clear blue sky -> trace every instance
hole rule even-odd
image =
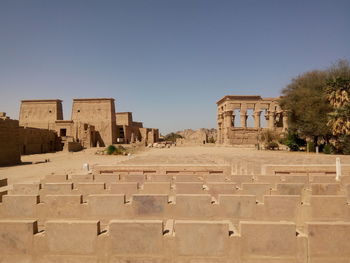
[[[159,127],[163,133],[189,128],[216,127],[216,101],[225,95],[236,94],[279,96],[281,89],[287,85],[293,77],[307,70],[326,68],[338,59],[350,59],[350,0],[333,0],[253,1],[175,0],[103,1],[77,0],[41,1],[21,0],[0,0],[0,110],[17,119],[21,99],[43,99],[58,98],[63,100],[65,119],[70,119],[72,98],[97,97],[115,97],[117,111],[133,111],[135,120],[144,122],[146,127]]]

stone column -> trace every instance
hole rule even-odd
[[[273,111],[268,111],[268,127],[269,129],[273,129],[274,128],[275,118],[275,112]]]
[[[241,127],[243,128],[247,128],[247,110],[245,109],[241,109],[240,113],[240,117]]]
[[[225,128],[231,128],[233,126],[232,123],[233,115],[233,111],[225,111],[224,114],[224,121],[225,125],[224,123]]]
[[[254,127],[256,128],[260,128],[261,126],[260,118],[261,112],[262,111],[255,111],[254,114]]]
[[[283,111],[282,116],[283,114],[283,127],[282,131],[284,132],[288,130],[288,113],[287,111]]]
[[[217,120],[218,124],[217,138],[217,142],[218,144],[222,144],[223,143],[222,139],[223,137],[223,133],[222,135],[223,131],[222,127],[223,121],[223,114],[218,114]]]
[[[224,113],[224,117],[223,134],[223,140],[224,144],[230,144],[229,135],[229,131],[232,126],[232,119],[233,111],[225,111]]]

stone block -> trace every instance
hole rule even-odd
[[[276,189],[275,193],[278,195],[302,195],[303,192],[305,188],[305,185],[302,183],[282,183],[276,185]]]
[[[204,177],[205,182],[209,183],[210,182],[227,182],[228,180],[226,175],[220,174],[209,174],[205,176]]]
[[[79,182],[81,183],[76,183],[74,184],[74,188],[76,188],[81,195],[82,193],[83,197],[84,197],[91,194],[101,194],[105,193],[105,184],[101,182]]]
[[[233,176],[228,176],[229,181],[237,183],[237,185],[241,186],[244,183],[253,183],[253,176],[247,175],[231,175]]]
[[[8,194],[8,192],[7,190],[4,190],[4,191],[0,189],[0,203],[1,203],[3,199],[3,195],[4,196]]]
[[[87,200],[88,206],[88,214],[91,216],[102,217],[106,217],[106,216],[110,217],[112,216],[117,217],[123,214],[124,207],[125,203],[125,195],[117,194],[98,194],[96,195],[89,195]]]
[[[170,182],[145,182],[144,185],[143,183],[142,194],[165,194],[169,195],[171,192],[171,186]]]
[[[240,223],[241,245],[241,262],[288,262],[292,263],[297,262],[298,252],[298,248],[296,234],[296,226],[294,223],[286,222],[264,222],[242,221]]]
[[[203,190],[203,183],[201,182],[176,182],[175,189],[176,194],[203,194],[207,193]]]
[[[286,183],[295,183],[308,184],[309,182],[309,176],[307,175],[284,175],[283,177],[283,181]]]
[[[13,189],[11,190],[11,194],[16,195],[38,195],[41,188],[41,184],[37,183],[19,183],[13,185]]]
[[[15,218],[35,218],[37,215],[37,206],[39,202],[39,196],[37,195],[7,195],[3,196],[3,203],[2,210],[3,208],[3,213],[6,217]]]
[[[129,197],[134,194],[137,194],[138,192],[138,183],[136,182],[121,182],[117,183],[112,183],[110,187],[110,191],[108,191],[112,194],[124,194],[128,197]]]
[[[350,222],[333,222],[329,223],[323,222],[311,222],[307,224],[308,246],[308,262],[313,263],[348,263],[350,260],[350,244],[349,240],[350,232]]]
[[[97,182],[101,182],[105,183],[108,188],[110,188],[110,186],[112,183],[116,183],[119,182],[119,175],[110,174],[106,174],[104,175],[95,175],[94,177],[94,181]]]
[[[301,200],[301,196],[283,195],[274,195],[272,196],[264,196],[264,220],[269,221],[288,221],[297,222],[298,214],[300,212]]]
[[[71,193],[73,188],[73,184],[69,182],[64,182],[62,183],[45,183],[42,185],[43,189],[42,188],[41,194],[69,194]]]
[[[97,239],[100,232],[100,226],[99,221],[91,220],[54,220],[52,221],[47,221],[45,224],[45,234],[47,242],[48,249],[50,254],[83,255],[96,253],[97,243]]]
[[[225,257],[229,251],[229,228],[228,223],[220,221],[193,221],[175,220],[175,244],[176,254],[179,256],[193,256],[197,257],[199,256],[206,257],[210,256],[215,257]]]
[[[8,181],[7,178],[1,178],[0,181],[0,187],[4,187],[8,185]]]
[[[335,181],[336,176],[334,175],[310,175],[310,182],[313,183],[336,183],[336,179]]]
[[[324,196],[310,196],[310,209],[309,220],[318,221],[323,221],[348,220],[350,219],[349,210],[350,209],[345,196],[333,196],[328,195]]]
[[[203,177],[199,176],[200,175],[184,174],[177,174],[175,177],[175,181],[178,182],[203,182]]]
[[[342,176],[340,177],[341,183],[342,185],[346,185],[350,184],[350,176]]]
[[[136,182],[141,183],[145,181],[146,179],[146,175],[142,174],[125,174],[120,176],[120,180],[126,182]]]
[[[258,175],[260,176],[256,176],[256,182],[261,183],[267,183],[272,184],[281,183],[281,176],[275,175]]]
[[[174,214],[174,218],[179,219],[201,219],[205,220],[209,219],[215,215],[214,206],[211,202],[211,196],[207,194],[186,194],[182,195],[176,195],[176,201]]]
[[[256,196],[256,200],[260,202],[263,202],[263,196],[266,195],[270,195],[271,193],[271,184],[261,183],[243,183],[242,186],[242,190],[238,193],[246,195],[254,195]]]
[[[154,182],[171,182],[173,179],[174,178],[170,175],[166,175],[152,174],[148,174],[146,175],[147,181]]]
[[[70,176],[69,174],[69,178],[73,183],[88,182],[92,182],[94,179],[94,175],[92,174],[71,174]]]
[[[154,194],[150,195],[144,194],[136,194],[132,196],[132,204],[131,202],[132,207],[133,215],[138,218],[159,217],[161,218],[167,214],[169,204],[168,203],[168,195]]]
[[[219,195],[218,202],[219,200],[219,213],[223,218],[230,219],[240,219],[244,220],[251,219],[255,219],[256,215],[256,197],[253,195]]]
[[[336,195],[339,193],[340,189],[340,184],[328,184],[316,183],[312,183],[311,186],[312,195]]]
[[[44,210],[45,208],[45,213],[44,215],[46,218],[50,218],[54,219],[59,218],[79,218],[81,217],[83,213],[82,209],[82,196],[80,195],[47,195],[45,201]]]
[[[49,174],[48,176],[47,174],[43,180],[41,180],[41,183],[60,183],[67,182],[68,178],[68,175],[66,174]]]
[[[145,256],[154,255],[158,256],[162,254],[164,250],[163,229],[163,224],[161,220],[112,220],[109,225],[109,229],[108,233],[109,237],[109,250],[110,254],[115,255],[140,255]],[[152,262],[154,261],[148,260],[143,262]]]
[[[237,187],[236,183],[228,183],[222,182],[224,183],[218,182],[210,182],[212,183],[207,183],[208,189],[209,187],[208,192],[209,194],[216,197],[221,194],[234,194],[237,192],[236,185]]]
[[[0,263],[2,257],[5,257],[5,255],[27,255],[33,253],[33,243],[34,236],[38,231],[37,221],[33,220],[0,220]]]

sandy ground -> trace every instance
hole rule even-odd
[[[335,164],[335,158],[339,156],[310,153],[275,151],[260,151],[253,149],[243,148],[205,146],[198,146],[196,147],[175,147],[163,149],[154,148],[145,150],[131,156],[116,156],[96,155],[97,148],[88,149],[80,152],[72,153],[62,152],[22,156],[22,165],[0,168],[0,178],[8,178],[8,185],[20,182],[33,182],[38,181],[48,174],[53,173],[77,173],[82,172],[83,163],[88,163],[91,167],[95,164],[141,164],[143,165],[152,164],[221,164],[232,165],[234,170],[250,174],[259,174],[261,171],[261,166],[265,164]],[[340,156],[343,164],[350,164],[350,156]],[[34,162],[43,161],[48,158],[51,162],[34,164]]]

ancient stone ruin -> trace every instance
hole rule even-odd
[[[224,97],[217,102],[217,122],[218,132],[217,143],[224,145],[237,145],[248,144],[252,145],[256,144],[259,132],[263,129],[269,129],[278,132],[284,132],[288,127],[287,113],[282,110],[278,102],[278,98],[263,98],[260,96],[245,96],[229,95]],[[253,117],[253,125],[248,128],[248,117]],[[262,127],[262,121],[264,120],[268,121],[266,127]]]
[[[117,113],[115,110],[115,103],[113,98],[94,98],[90,99],[74,99],[72,109],[71,119],[65,121],[63,117],[62,101],[57,99],[53,100],[21,100],[19,121],[10,119],[5,113],[0,113],[0,165],[11,165],[20,163],[20,155],[52,152],[61,150],[72,151],[77,151],[83,148],[97,147],[98,146],[104,147],[116,143],[128,143],[139,142],[145,145],[153,144],[159,140],[159,130],[154,128],[144,128],[142,123],[132,121],[132,113],[127,113],[128,118],[122,118],[126,113]]]

